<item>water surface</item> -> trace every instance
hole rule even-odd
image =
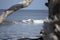
[[[43,26],[42,28],[43,24],[42,23],[38,24],[34,24],[24,23],[18,23],[17,21],[17,24],[13,23],[14,21],[25,20],[30,19],[37,20],[35,19],[40,20],[42,20],[46,18],[48,14],[46,13],[49,13],[45,10],[20,10],[10,15],[7,19],[9,22],[7,22],[4,24],[0,25],[0,39],[8,39],[9,38],[14,40],[18,38],[21,38],[26,37],[24,38],[29,37],[33,37],[41,35],[40,34],[41,29],[43,29]],[[11,21],[13,22],[10,22]]]

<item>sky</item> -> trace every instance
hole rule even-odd
[[[31,3],[32,4],[27,7],[22,9],[27,10],[47,10],[49,9],[45,6],[44,2],[45,3],[48,1],[46,0],[33,0],[33,2]],[[24,0],[0,0],[0,9],[7,9],[13,5],[14,5]]]

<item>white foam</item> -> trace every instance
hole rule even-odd
[[[43,20],[34,20],[34,23],[43,23],[45,21]]]
[[[23,23],[34,23],[39,24],[40,23],[44,23],[44,20],[35,20],[29,19],[27,20],[22,20]]]

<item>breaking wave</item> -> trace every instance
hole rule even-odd
[[[14,21],[6,20],[1,24],[17,24],[21,23],[32,24],[43,24],[44,22],[44,20],[37,20],[30,19],[26,20],[20,20]]]
[[[16,24],[19,23],[26,23],[29,24],[27,23],[33,24],[37,24],[44,23],[44,20],[37,20],[30,19],[26,20],[21,20],[13,22]]]

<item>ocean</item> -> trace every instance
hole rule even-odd
[[[35,20],[42,20],[46,19],[48,15],[48,11],[46,10],[20,10],[18,11],[17,11],[12,14],[8,16],[6,20],[7,20],[5,23],[0,25],[0,40],[6,39],[9,40],[7,39],[14,40],[15,40],[19,38],[24,38],[35,37],[40,36],[40,32],[43,28],[43,23],[29,23],[32,21],[28,22],[27,21],[25,22],[20,22],[23,20],[29,20],[29,19],[34,21]],[[0,10],[0,15],[3,11],[4,10]],[[8,22],[7,23],[7,21],[8,21]]]

